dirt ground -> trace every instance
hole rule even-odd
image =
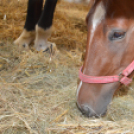
[[[87,134],[111,134],[120,133],[127,134],[134,133],[134,84],[129,87],[122,87],[121,89],[114,98],[109,107],[106,116],[102,118],[88,118],[83,116],[76,106],[76,97],[75,97],[77,86],[78,71],[82,63],[82,54],[85,50],[87,31],[85,22],[85,18],[90,8],[87,4],[73,4],[62,1],[58,2],[55,14],[52,35],[49,41],[56,43],[58,50],[50,59],[49,53],[36,52],[31,50],[27,52],[20,52],[13,42],[20,34],[23,29],[26,13],[27,0],[11,0],[13,1],[5,0],[0,0],[0,134]]]

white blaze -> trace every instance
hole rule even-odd
[[[98,25],[101,23],[102,19],[104,19],[106,11],[105,10],[104,6],[102,2],[100,2],[97,6],[92,18],[92,27],[91,25],[92,28],[91,29],[90,40],[89,45],[92,41],[94,36],[94,33]]]
[[[94,31],[98,25],[99,24],[101,23],[102,19],[104,19],[105,15],[105,11],[104,6],[102,2],[100,2],[97,6],[95,12],[94,12],[92,20],[92,26]]]
[[[105,13],[105,9],[104,6],[102,2],[100,2],[97,6],[93,15],[92,20],[91,32],[90,36],[91,34],[90,39],[89,46],[90,44],[91,43],[93,39],[94,33],[98,25],[101,23],[102,19],[104,19],[106,11]],[[79,92],[80,90],[82,85],[82,81],[81,81],[77,89],[77,95],[76,95],[78,98]],[[83,72],[84,74],[85,70],[85,68]]]
[[[100,2],[96,7],[95,11],[92,17],[91,31],[89,32],[91,32],[90,35],[89,46],[91,44],[93,40],[94,34],[98,26],[105,17],[106,12],[104,6],[102,2]],[[84,75],[85,73],[85,68],[83,71]]]
[[[82,81],[81,80],[77,89],[77,93],[76,96],[77,98],[82,85]]]

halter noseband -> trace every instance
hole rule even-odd
[[[133,80],[127,77],[133,72],[134,68],[134,61],[124,70],[122,70],[124,71],[120,73],[120,75],[108,76],[97,76],[99,77],[95,76],[91,76],[85,75],[82,73],[82,66],[79,72],[79,78],[83,81],[81,82],[90,83],[109,83],[120,82],[125,85],[127,85],[131,83],[132,81]],[[120,80],[120,76],[121,74],[123,76]]]

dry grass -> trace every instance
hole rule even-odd
[[[32,52],[32,51],[19,53],[18,46],[13,45],[13,40],[19,36],[23,28],[26,14],[26,1],[21,1],[13,0],[10,2],[7,0],[2,0],[0,3],[0,70],[0,134],[42,134],[46,133],[51,134],[86,134],[84,133],[98,134],[111,133],[109,134],[120,133],[134,133],[134,95],[133,86],[125,88],[125,91],[129,89],[128,94],[114,98],[105,117],[98,119],[93,118],[89,119],[83,116],[79,111],[76,106],[75,94],[77,85],[78,70],[82,63],[80,59],[86,43],[86,34],[87,34],[85,22],[84,23],[85,17],[88,11],[88,7],[84,5],[79,5],[63,2],[58,2],[54,20],[54,27],[51,39],[50,40],[56,43],[59,50],[50,60],[49,54]],[[122,88],[123,91],[119,93],[124,93],[124,88]]]

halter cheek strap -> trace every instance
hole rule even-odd
[[[85,75],[82,73],[82,66],[79,72],[79,78],[83,81],[81,82],[90,83],[103,83],[101,84],[108,83],[121,82],[122,84],[127,85],[131,83],[132,81],[133,80],[127,77],[134,71],[134,61],[124,70],[123,71],[121,74],[123,76],[120,80],[120,76],[119,75],[109,76],[97,76],[99,77],[95,76],[91,76]]]

